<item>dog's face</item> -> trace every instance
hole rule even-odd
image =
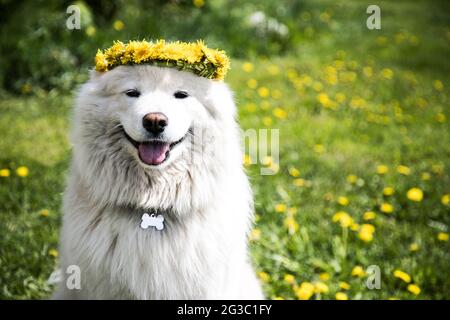
[[[114,145],[114,152],[125,153],[134,157],[138,164],[146,169],[164,169],[170,164],[177,161],[191,161],[187,157],[194,141],[194,130],[198,134],[205,134],[212,136],[220,129],[216,124],[228,118],[232,119],[235,111],[230,92],[224,84],[216,81],[210,80],[188,73],[169,68],[161,68],[149,66],[121,66],[105,73],[93,73],[89,82],[82,91],[79,99],[89,99],[85,102],[77,103],[84,109],[83,104],[89,103],[88,117],[93,117],[98,121],[104,122],[101,126],[108,129],[101,135],[95,138],[101,147],[107,144]],[[86,117],[86,110],[82,113]],[[110,148],[104,152],[111,152]]]

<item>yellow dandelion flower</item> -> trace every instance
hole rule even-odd
[[[280,108],[275,108],[273,111],[273,115],[278,118],[280,119],[284,119],[288,116],[287,115],[286,111]]]
[[[259,273],[257,274],[259,278],[260,278],[262,282],[266,283],[270,281],[270,275],[267,273],[263,271],[259,271],[261,272],[257,272]]]
[[[339,204],[343,206],[347,206],[349,203],[349,199],[347,197],[341,196],[337,198],[339,199],[337,200]]]
[[[343,211],[339,211],[333,215],[332,220],[334,222],[339,222],[341,227],[343,228],[347,228],[351,226],[354,222],[351,216],[347,213]]]
[[[369,224],[363,224],[360,229],[358,235],[358,236],[362,241],[367,242],[371,242],[373,239],[373,235],[375,231],[375,227],[373,225]]]
[[[305,180],[301,178],[298,178],[293,180],[293,184],[298,187],[302,187],[306,185],[306,181]]]
[[[106,56],[100,51],[102,50],[98,50],[97,55],[96,53],[95,60],[96,70],[102,72],[107,71],[108,69],[108,61],[106,60]]]
[[[200,8],[204,6],[205,4],[205,0],[193,0],[192,2],[195,7]]]
[[[250,112],[255,112],[257,109],[257,107],[255,103],[248,103],[246,106],[247,111]]]
[[[433,83],[434,88],[438,91],[442,91],[444,86],[443,85],[442,81],[438,80],[434,80]]]
[[[255,89],[256,88],[258,84],[257,80],[252,78],[251,80],[250,78],[247,82],[247,86],[251,89]]]
[[[423,181],[427,181],[431,179],[431,174],[428,172],[424,172],[421,174],[421,178]]]
[[[275,211],[279,213],[284,213],[286,211],[287,207],[286,205],[282,203],[279,203],[275,205]]]
[[[437,239],[440,241],[448,241],[449,239],[449,234],[444,232],[440,232],[439,234],[438,232]]]
[[[120,30],[124,29],[125,25],[123,22],[124,21],[119,20],[115,20],[113,24],[113,28],[117,31],[122,31]]]
[[[325,106],[326,105],[328,104],[330,100],[329,99],[328,95],[324,93],[321,93],[317,95],[317,101],[321,103],[321,104]]]
[[[48,253],[49,255],[56,258],[57,256],[58,258],[58,251],[55,249],[50,249]]]
[[[295,279],[294,275],[290,274],[285,274],[284,277],[284,282],[286,282],[286,283],[291,285],[295,284]]]
[[[354,267],[351,272],[351,275],[357,277],[362,277],[366,275],[366,274],[365,270],[360,266],[358,265]]]
[[[352,175],[348,175],[346,179],[348,183],[355,184],[357,182],[358,178],[356,175],[350,174]]]
[[[363,74],[367,77],[369,78],[372,77],[373,73],[373,71],[372,67],[368,66],[367,66],[363,68]]]
[[[385,187],[383,190],[383,194],[386,196],[390,196],[394,194],[395,191],[394,190],[392,187]]]
[[[16,174],[20,177],[27,177],[29,174],[29,169],[25,166],[21,166],[16,169]]]
[[[346,282],[342,281],[339,282],[339,287],[344,290],[349,290],[350,288],[350,284]]]
[[[421,291],[420,287],[418,285],[414,284],[409,284],[407,288],[407,290],[415,295],[419,295]]]
[[[385,79],[388,79],[389,80],[393,78],[394,74],[394,73],[391,69],[387,68],[383,68],[385,69],[382,69],[381,73],[381,77]]]
[[[325,272],[319,274],[319,278],[323,281],[327,281],[331,278],[330,277],[329,273]]]
[[[262,120],[263,124],[267,127],[270,126],[273,122],[272,118],[267,116],[265,118],[264,116]]]
[[[329,292],[329,288],[325,283],[321,282],[316,282],[315,284],[314,282],[315,289],[315,293],[321,294],[321,293],[325,294]]]
[[[321,144],[317,144],[313,146],[315,147],[313,148],[315,152],[320,154],[325,152],[325,147]]]
[[[394,207],[390,204],[386,203],[382,203],[380,206],[380,211],[386,213],[392,213],[394,211]]]
[[[410,243],[409,250],[412,252],[414,252],[419,250],[419,245],[416,243],[412,243],[411,245]]]
[[[336,300],[348,300],[348,298],[347,294],[346,294],[342,292],[337,292],[335,296]]]
[[[338,103],[342,103],[346,101],[346,97],[345,94],[341,93],[337,93],[335,96],[335,98]]]
[[[43,217],[48,217],[49,215],[49,210],[45,209],[43,209],[39,211],[39,215]]]
[[[270,93],[269,89],[266,87],[261,87],[258,89],[258,93],[261,98],[265,98],[269,97]]]
[[[10,170],[8,169],[1,169],[0,172],[0,177],[9,177],[10,175]]]
[[[418,202],[422,201],[423,197],[423,192],[421,189],[417,188],[411,188],[407,193],[407,198],[412,201]]]
[[[255,241],[260,239],[261,237],[261,230],[256,228],[255,228],[251,230],[249,237],[251,241]]]
[[[91,25],[87,27],[85,31],[86,35],[89,37],[93,37],[96,33],[96,28],[93,26]]]
[[[288,230],[290,234],[293,234],[299,230],[299,226],[294,217],[290,216],[284,219],[284,225]]]
[[[447,119],[446,115],[442,113],[438,113],[437,115],[436,113],[435,120],[440,123],[444,123],[448,120]]]
[[[450,202],[450,194],[447,194],[443,195],[441,199],[441,203],[444,205],[448,205]]]
[[[281,90],[275,89],[274,91],[273,89],[271,96],[273,97],[271,98],[278,99],[282,97],[282,95],[283,95]]]
[[[389,170],[389,168],[385,165],[380,165],[378,166],[377,166],[376,170],[378,174],[382,175],[386,174]]]
[[[300,172],[297,168],[293,167],[290,167],[289,170],[289,174],[293,177],[298,177],[300,176]]]
[[[367,220],[372,220],[376,218],[376,213],[372,211],[368,211],[364,213],[363,218],[364,220],[369,221]]]
[[[398,278],[407,283],[409,283],[411,282],[411,278],[410,275],[403,271],[396,269],[393,273],[394,277]]]
[[[244,62],[246,63],[243,63],[242,67],[243,71],[247,72],[248,73],[253,71],[254,70],[254,66],[253,64],[249,62]]]
[[[309,300],[313,295],[315,291],[315,289],[314,285],[308,282],[304,282],[298,287],[294,288],[295,293],[299,300]]]
[[[287,213],[291,215],[295,215],[297,213],[298,209],[295,207],[291,207],[287,209]]]
[[[354,231],[358,231],[360,229],[360,225],[357,223],[353,222],[350,227],[350,230]]]
[[[397,172],[404,175],[410,175],[411,171],[412,170],[408,167],[403,165],[399,165],[397,168]]]

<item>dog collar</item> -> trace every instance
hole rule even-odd
[[[95,69],[100,72],[105,72],[121,65],[137,65],[146,64],[164,67],[171,67],[179,70],[192,72],[200,76],[210,79],[223,80],[230,67],[230,61],[224,51],[211,49],[206,46],[203,41],[189,42],[165,42],[165,40],[159,40],[155,42],[144,41],[130,41],[126,44],[119,41],[114,42],[112,46],[102,51],[99,49],[95,57]]]

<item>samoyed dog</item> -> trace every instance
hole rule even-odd
[[[226,84],[172,68],[143,65],[120,66],[105,73],[92,71],[89,81],[81,87],[74,108],[72,133],[73,155],[68,182],[63,201],[63,222],[60,241],[61,266],[64,276],[54,296],[57,299],[263,299],[262,290],[250,262],[247,244],[247,235],[252,223],[253,207],[251,188],[243,169],[239,127],[236,122],[236,110],[231,91]],[[70,274],[65,272],[74,266],[80,271],[79,287],[68,286]]]

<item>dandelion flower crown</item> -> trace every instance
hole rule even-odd
[[[230,61],[224,51],[207,48],[203,41],[189,42],[167,42],[164,40],[159,40],[155,42],[144,41],[130,41],[126,44],[116,40],[111,47],[102,51],[99,49],[95,58],[95,66],[97,71],[102,72],[108,71],[120,65],[126,65],[147,64],[165,67],[172,67],[181,70],[189,71],[208,79],[223,80],[230,66]]]

